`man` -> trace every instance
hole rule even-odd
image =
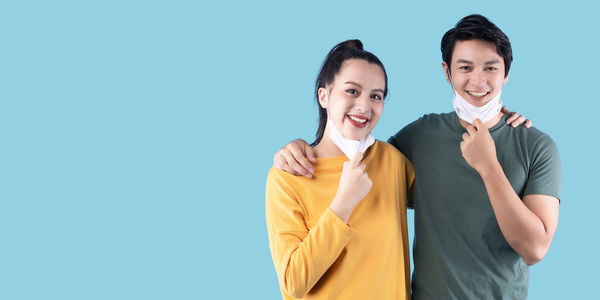
[[[471,15],[462,19],[443,36],[441,45],[444,73],[454,92],[454,112],[426,115],[402,129],[388,140],[414,164],[415,182],[413,201],[409,205],[415,210],[415,240],[413,254],[415,269],[413,274],[412,291],[415,299],[523,299],[527,297],[529,272],[528,266],[539,262],[547,252],[557,227],[561,171],[558,149],[550,137],[536,128],[511,127],[506,125],[507,116],[500,112],[502,87],[507,82],[512,56],[511,45],[506,35],[482,15]],[[295,141],[296,146],[283,148],[274,159],[276,167],[301,174],[310,168],[298,149],[311,152],[301,141]]]

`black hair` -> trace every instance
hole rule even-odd
[[[511,63],[513,59],[511,45],[509,40],[505,33],[500,30],[496,25],[483,16],[478,14],[473,14],[463,18],[451,29],[446,32],[442,38],[441,43],[441,49],[443,61],[448,65],[448,70],[450,70],[453,50],[455,46],[456,41],[479,40],[494,43],[497,53],[503,58],[505,67],[505,77],[508,75]]]
[[[328,54],[325,59],[316,80],[315,87],[315,95],[319,111],[319,124],[315,140],[310,146],[315,146],[322,140],[327,122],[327,113],[326,109],[319,105],[319,97],[318,92],[319,88],[325,88],[334,81],[335,77],[339,72],[344,62],[351,59],[361,59],[379,66],[383,70],[385,81],[385,87],[383,93],[384,99],[388,92],[388,80],[386,71],[381,61],[372,53],[364,50],[362,42],[357,39],[344,41],[338,44],[333,47]]]

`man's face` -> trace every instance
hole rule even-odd
[[[505,66],[503,58],[497,52],[494,43],[477,40],[468,40],[466,41],[457,41],[454,48],[450,67],[443,61],[443,67],[446,73],[447,81],[452,84],[453,88],[457,92],[469,103],[477,107],[483,106],[496,96],[501,91],[502,87],[508,80],[508,76],[505,77]]]

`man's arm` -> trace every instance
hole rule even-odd
[[[544,195],[525,195],[522,201],[515,192],[499,164],[493,168],[480,172],[483,180],[499,226],[506,240],[517,253],[522,257],[526,264],[532,265],[540,261],[545,255],[549,248],[557,227],[559,214],[559,200],[555,197]]]
[[[316,162],[316,157],[313,148],[302,139],[296,139],[286,145],[282,148],[274,155],[273,164],[278,169],[297,176],[301,175],[311,179],[314,171],[311,163]],[[507,124],[516,127],[524,123],[524,126],[528,128],[532,126],[532,122],[516,112],[510,112],[506,106],[502,106],[502,112],[505,114],[510,116],[507,120]],[[388,142],[395,146],[408,157],[411,159],[402,149],[398,148],[397,143],[392,142],[393,136]]]
[[[479,173],[483,180],[499,226],[506,240],[511,246],[524,260],[528,265],[532,265],[540,261],[548,251],[558,223],[559,202],[558,198],[552,196],[532,193],[521,198],[516,194],[497,159],[494,142],[488,130],[480,120],[475,120],[473,124],[467,128],[460,146],[463,156],[467,162],[471,166]]]

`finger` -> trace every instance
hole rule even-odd
[[[282,157],[281,150],[274,155],[273,162],[274,167],[280,170],[283,170],[284,165],[282,161]]]
[[[358,166],[361,170],[365,170],[366,166],[364,162],[360,163],[359,162]]]
[[[314,171],[311,164],[307,159],[304,152],[296,148],[291,148],[291,153],[295,159],[302,167],[308,171],[308,172],[313,173]]]
[[[527,119],[525,123],[525,127],[528,128],[530,128],[532,125],[532,121],[528,119]]]
[[[461,140],[460,145],[461,152],[464,152],[465,142],[466,141],[462,141]]]
[[[507,119],[507,124],[510,124],[520,116],[521,115],[515,112]]]
[[[507,106],[503,106],[502,105],[501,112],[508,115],[512,114],[512,112],[510,112]]]
[[[468,126],[466,129],[468,133],[470,136],[474,136],[476,134],[476,130],[474,126]]]
[[[281,169],[281,170],[296,176],[300,176],[303,174],[300,174],[291,168],[287,165],[284,165]]]
[[[359,163],[362,159],[363,155],[358,150],[352,157],[351,161],[352,165],[358,165]]]
[[[513,121],[511,125],[514,127],[516,127],[520,125],[526,121],[526,120],[525,116],[521,116],[519,117],[514,121]]]
[[[468,141],[470,139],[470,135],[467,133],[465,133],[462,135],[463,141],[460,143]]]
[[[481,128],[482,130],[483,125],[484,125],[482,121],[478,118],[474,120],[472,124],[478,132]]]
[[[309,160],[314,163],[317,161],[316,158],[316,154],[314,150],[311,146],[307,144],[305,147],[306,153]]]
[[[311,178],[312,174],[298,163],[292,154],[288,151],[284,151],[283,154],[284,157],[288,166],[295,171],[302,175],[306,176],[307,178]]]

